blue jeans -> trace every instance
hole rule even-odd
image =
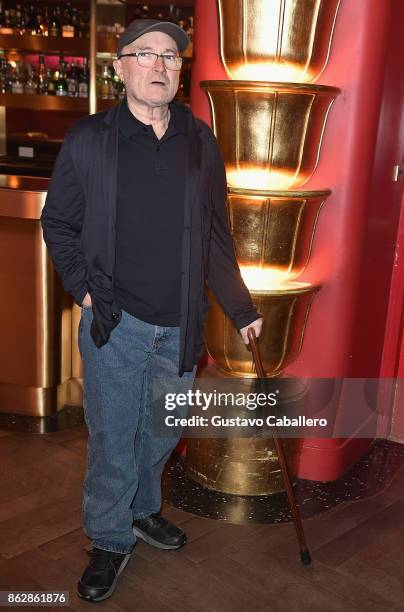
[[[161,502],[161,477],[164,466],[182,433],[179,428],[177,435],[163,438],[154,436],[152,431],[151,406],[153,379],[164,380],[168,391],[174,391],[178,381],[189,383],[188,388],[192,387],[196,368],[179,379],[178,372],[179,348],[179,327],[162,327],[149,324],[123,312],[121,321],[113,330],[107,344],[97,349],[90,336],[90,328],[93,316],[91,308],[83,308],[79,329],[79,347],[83,362],[84,374],[84,414],[89,433],[88,444],[88,460],[83,492],[83,515],[84,529],[94,546],[103,549],[128,554],[136,543],[132,528],[133,519],[147,516],[160,510]]]

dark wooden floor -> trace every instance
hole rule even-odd
[[[124,610],[140,612],[200,612],[274,611],[287,612],[379,611],[388,612],[404,610],[404,467],[400,471],[389,488],[373,498],[342,505],[316,518],[305,521],[305,529],[313,559],[312,567],[305,567],[299,562],[292,524],[237,526],[200,518],[167,506],[164,515],[186,528],[189,542],[181,551],[158,551],[143,543],[138,544],[112,598],[100,604],[87,604],[76,597],[76,583],[87,562],[85,546],[89,544],[81,529],[81,490],[86,458],[86,429],[80,428],[44,436],[0,432],[0,590],[66,590],[70,592],[70,610],[101,609],[115,611]]]

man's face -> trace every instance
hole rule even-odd
[[[128,97],[150,107],[155,107],[167,105],[173,99],[177,92],[179,84],[180,71],[167,69],[164,65],[162,58],[158,58],[154,66],[147,68],[139,65],[136,57],[125,57],[114,62],[114,68],[118,75],[124,82]],[[167,34],[160,32],[150,32],[143,35],[122,49],[122,54],[138,51],[149,51],[160,54],[165,53],[173,53],[178,54],[178,49],[175,41]]]

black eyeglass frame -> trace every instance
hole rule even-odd
[[[180,56],[176,56],[172,54],[158,54],[154,52],[148,51],[139,51],[137,52],[128,53],[124,54],[120,54],[116,59],[120,59],[123,57],[136,57],[137,61],[139,65],[139,55],[146,53],[155,56],[155,62],[150,67],[154,66],[158,62],[158,58],[162,58],[164,65],[167,69],[172,70],[178,71],[182,69],[183,58]],[[178,60],[180,60],[180,64],[178,68],[168,67],[165,62],[165,59],[167,56],[174,57]],[[144,65],[140,67],[145,67]]]

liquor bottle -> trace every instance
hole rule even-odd
[[[42,35],[46,37],[49,36],[49,10],[47,6],[45,6],[41,24],[40,25],[42,33]]]
[[[112,97],[116,99],[121,99],[124,97],[125,93],[125,89],[123,81],[119,78],[118,74],[111,68],[111,76],[113,88],[112,89]]]
[[[76,64],[73,62],[71,66],[70,70],[67,70],[67,86],[68,96],[73,97],[77,97],[78,93],[78,73]]]
[[[113,86],[109,69],[108,64],[106,60],[104,60],[103,65],[102,75],[100,81],[100,93],[101,99],[111,99],[114,97],[113,92]]]
[[[12,4],[9,8],[9,14],[10,26],[13,32],[14,33],[16,26],[16,6],[15,6]]]
[[[58,19],[57,13],[55,9],[53,9],[49,22],[49,36],[53,37],[57,37],[60,36],[61,32],[60,27],[60,23]]]
[[[44,54],[40,54],[39,57],[38,71],[37,88],[37,93],[43,95],[48,95],[48,85],[47,72],[45,64],[45,59]]]
[[[169,12],[167,20],[168,21],[174,22],[175,20],[175,12],[174,14],[175,9],[174,4],[169,4]]]
[[[194,20],[193,16],[190,16],[189,19],[189,25],[187,31],[188,36],[191,43],[193,42],[194,34]]]
[[[73,36],[77,37],[77,30],[79,27],[78,9],[74,7],[73,7],[71,11],[70,22],[70,24],[73,30]]]
[[[78,38],[82,38],[86,36],[86,30],[87,30],[85,21],[83,13],[80,13],[78,17],[77,24],[75,28],[76,35]]]
[[[80,77],[79,76],[78,91],[78,96],[84,98],[88,98],[89,81],[88,62],[87,57],[83,57],[83,65]]]
[[[4,85],[5,93],[12,93],[13,75],[13,69],[11,65],[9,64],[7,56],[5,56],[4,59]]]
[[[72,21],[72,8],[70,2],[67,2],[65,8],[63,15],[62,28],[62,37],[71,38],[75,35],[74,31],[74,27]]]
[[[42,31],[40,26],[41,24],[41,17],[39,12],[39,20],[38,17],[38,12],[33,5],[30,5],[29,10],[29,20],[27,25],[27,29],[28,33],[34,36],[42,35]]]
[[[5,92],[6,94],[6,62],[5,60],[2,56],[0,59],[0,93],[4,94]]]
[[[37,92],[37,86],[35,82],[35,79],[32,65],[28,63],[27,70],[28,75],[24,85],[24,93],[29,94],[36,94]]]
[[[146,19],[150,18],[149,6],[146,4],[144,4],[141,9],[142,13],[141,17],[144,19]]]
[[[35,18],[36,23],[35,30],[36,35],[40,36],[44,36],[44,30],[45,30],[43,21],[43,17],[39,9],[38,8]]]
[[[17,62],[17,64],[12,74],[12,93],[15,94],[23,94],[24,92],[24,85],[21,73],[21,67],[19,62]]]
[[[52,74],[51,68],[47,68],[46,71],[47,95],[56,95],[56,73]]]
[[[19,5],[16,5],[16,19],[15,30],[14,28],[15,33],[21,35],[25,34],[26,30],[27,22],[26,13],[26,9],[22,9],[21,5],[17,4]]]
[[[55,82],[55,90],[57,96],[67,96],[68,93],[67,88],[66,72],[66,68],[64,60],[64,54],[60,54],[59,67],[57,78]]]
[[[3,14],[2,22],[0,30],[0,34],[13,34],[13,29],[11,23],[10,11],[8,9],[4,9]]]

